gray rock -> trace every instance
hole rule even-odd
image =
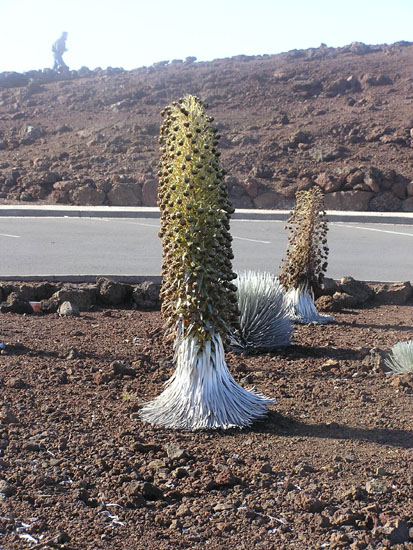
[[[136,184],[116,184],[108,193],[108,201],[110,205],[115,206],[137,206],[142,204],[142,194],[140,185]]]
[[[367,482],[366,483],[366,489],[367,493],[376,495],[380,494],[384,494],[390,491],[391,490],[386,483],[379,479],[377,479],[373,478],[373,479]]]
[[[340,180],[335,179],[329,174],[325,172],[319,174],[315,180],[315,183],[326,193],[336,192],[340,189],[342,184]]]
[[[158,188],[158,182],[154,179],[149,179],[143,183],[142,190],[142,206],[157,206]]]
[[[29,77],[23,74],[15,72],[4,72],[0,74],[0,88],[7,88],[22,87],[27,85],[30,81]]]
[[[32,144],[42,136],[42,130],[38,127],[31,125],[27,125],[22,128],[21,133],[21,143],[26,144]]]
[[[15,415],[6,407],[3,407],[0,411],[0,424],[6,425],[11,424],[18,424],[19,422]]]
[[[317,148],[312,151],[310,155],[317,162],[329,162],[334,160],[343,158],[347,155],[348,151],[344,146],[340,146],[336,148],[327,147],[323,148]]]
[[[392,545],[395,544],[402,544],[408,541],[410,537],[409,532],[409,528],[408,524],[404,521],[400,519],[396,519],[388,522],[384,525],[382,531],[390,541]]]
[[[22,379],[18,377],[13,377],[9,379],[8,379],[5,384],[7,387],[17,389],[21,389],[25,387],[26,385],[23,379]]]
[[[326,210],[365,211],[369,210],[369,206],[370,200],[374,197],[374,193],[369,191],[362,191],[355,190],[351,191],[339,191],[326,194],[324,199]]]
[[[342,51],[346,51],[346,50],[358,55],[364,55],[369,53],[372,51],[372,47],[361,42],[360,42],[354,41],[356,42],[353,42],[349,45],[344,47]]]
[[[263,209],[270,209],[275,208],[288,209],[292,208],[294,201],[293,199],[287,199],[281,194],[274,191],[267,191],[257,196],[254,200],[254,204],[256,208]]]
[[[324,277],[322,281],[321,288],[319,293],[322,295],[328,295],[332,296],[334,293],[338,291],[338,286],[335,280],[331,278],[325,277]]]
[[[2,495],[7,498],[13,496],[16,492],[16,490],[14,486],[10,484],[5,480],[0,480],[0,495]]]
[[[381,212],[394,211],[400,211],[402,204],[402,200],[396,196],[393,192],[388,191],[379,194],[373,198],[370,202],[369,206],[370,210]]]
[[[334,299],[334,297],[329,295],[324,295],[319,297],[315,302],[316,309],[321,312],[334,312],[341,311],[345,305],[339,300]]]
[[[71,192],[70,194],[73,204],[80,205],[91,205],[93,206],[98,205],[102,205],[106,198],[106,194],[101,190],[95,188],[89,185],[82,185]]]
[[[356,298],[346,293],[340,292],[336,292],[333,296],[333,300],[336,304],[338,311],[349,308],[350,309],[357,306],[358,302]]]
[[[74,180],[63,180],[61,181],[55,182],[53,185],[53,190],[59,192],[68,193],[73,191],[77,188],[78,184],[78,182]]]
[[[47,185],[53,184],[57,182],[61,179],[60,175],[56,172],[47,170],[41,174],[34,177],[33,176],[33,181],[41,185],[49,186]]]
[[[374,290],[368,285],[363,281],[357,281],[353,278],[348,276],[349,277],[344,277],[340,280],[339,287],[341,291],[355,298],[357,302],[361,304],[366,302],[374,296]]]
[[[61,125],[59,125],[56,129],[56,133],[62,134],[65,133],[72,132],[73,130],[73,128],[65,124]]]
[[[71,303],[70,301],[65,301],[59,306],[58,311],[58,312],[60,316],[76,316],[76,317],[80,315],[79,309],[76,304]]]
[[[383,74],[377,75],[367,74],[363,76],[362,81],[367,84],[371,86],[378,86],[391,85],[393,84],[393,80],[388,76]]]
[[[173,459],[181,458],[185,455],[185,451],[177,445],[173,443],[171,443],[166,445],[166,450],[168,458]]]
[[[409,196],[409,197],[402,201],[402,203],[401,207],[404,212],[413,212],[413,196]]]
[[[214,511],[217,512],[234,510],[235,508],[235,506],[231,503],[217,503],[213,508]]]
[[[47,282],[42,282],[38,283],[34,283],[22,284],[18,286],[20,293],[26,301],[39,301],[50,298],[57,290],[58,286],[54,284]]]
[[[98,289],[97,285],[86,285],[88,286],[76,287],[64,287],[53,295],[51,299],[61,304],[67,300],[78,307],[80,311],[88,311],[96,304]]]
[[[71,346],[71,347],[66,350],[66,351],[62,353],[62,358],[69,360],[72,360],[78,358],[80,355],[78,351],[75,347]]]
[[[383,372],[388,372],[389,368],[386,365],[385,360],[387,356],[387,353],[377,348],[372,348],[363,360],[363,364],[374,372],[376,373]]]
[[[253,171],[253,176],[260,179],[271,179],[274,173],[274,169],[270,166],[263,164],[262,165],[256,166]]]
[[[97,282],[98,286],[98,296],[100,301],[104,304],[113,306],[122,304],[126,302],[130,297],[132,293],[132,288],[128,285],[120,283],[104,278],[98,278]]]
[[[240,209],[252,209],[254,206],[252,198],[244,194],[240,197],[236,198],[231,198],[231,203],[233,207],[233,208]]]
[[[413,290],[411,285],[409,281],[404,282],[400,282],[391,284],[379,284],[374,287],[375,293],[375,299],[383,304],[404,305],[413,295]]]
[[[137,285],[133,291],[132,297],[137,309],[158,309],[160,306],[160,299],[159,297],[161,285],[157,283],[150,281],[145,281]]]
[[[359,80],[354,76],[347,78],[340,78],[332,82],[325,88],[325,92],[328,97],[334,97],[339,94],[344,94],[350,90],[354,92],[361,90],[361,86]]]
[[[49,300],[42,300],[41,303],[40,307],[42,312],[48,314],[57,312],[59,306],[59,302],[57,300],[51,299]]]
[[[150,500],[154,500],[163,499],[164,495],[162,490],[158,487],[148,482],[144,482],[142,489],[142,493],[144,497]]]
[[[7,312],[23,314],[25,313],[30,314],[34,312],[28,301],[24,299],[21,295],[15,292],[11,292],[8,296],[6,301],[0,304],[0,311],[3,313],[7,313]]]
[[[323,90],[323,86],[320,80],[316,79],[309,80],[299,79],[297,78],[293,86],[293,90],[297,92],[302,93],[307,97],[311,97],[311,96],[319,94]]]

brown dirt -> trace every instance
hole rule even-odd
[[[171,349],[163,342],[160,313],[125,310],[98,310],[81,314],[80,318],[60,318],[56,316],[3,314],[2,339],[8,343],[7,354],[0,356],[1,398],[19,422],[0,423],[0,547],[5,550],[36,548],[135,550],[152,548],[269,549],[311,550],[321,548],[412,549],[413,447],[412,420],[413,378],[409,375],[387,377],[374,350],[386,350],[399,341],[413,339],[411,306],[383,306],[337,314],[331,326],[297,326],[294,345],[279,353],[251,356],[226,355],[230,370],[241,384],[252,384],[277,400],[266,420],[248,429],[193,434],[168,431],[142,423],[137,416],[142,403],[158,394],[173,369]]]

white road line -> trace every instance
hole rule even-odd
[[[118,218],[109,219],[107,218],[105,219],[99,218],[96,220],[106,222],[120,221],[124,224],[129,224],[142,226],[153,227],[158,229],[159,230],[160,225],[158,224],[153,224],[138,222],[128,221],[122,220]]]
[[[260,243],[267,244],[271,244],[271,242],[269,241],[258,240],[246,238],[236,237],[238,236],[233,236],[233,239],[241,240],[246,241]]]
[[[4,237],[15,238],[20,238],[21,236],[14,235],[8,234],[0,234],[0,236]]]
[[[138,222],[126,221],[122,221],[123,224],[129,224],[142,226],[153,227],[159,229],[159,224],[153,224]],[[260,240],[245,238],[238,237],[234,236],[233,239],[241,240],[246,241],[259,243],[266,244],[271,244],[271,242],[269,241]],[[102,219],[99,221],[109,221],[108,219],[104,220]]]
[[[413,237],[413,234],[395,231],[383,230],[382,229],[370,228],[359,226],[351,226],[343,224],[338,223],[334,223],[334,225],[347,228],[359,229],[369,231],[379,232],[391,234],[402,235]]]
[[[238,222],[259,223],[286,223],[288,219],[283,220],[279,220],[263,219],[262,220],[256,219],[243,219],[238,218],[234,219],[231,219],[231,224],[238,223]]]
[[[124,221],[121,223],[125,224],[129,224],[142,226],[153,227],[158,229],[159,231],[159,224],[153,224],[138,222],[134,222]]]

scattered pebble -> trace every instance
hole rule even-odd
[[[68,301],[65,301],[59,306],[58,311],[59,315],[63,317],[68,316],[77,317],[81,314],[77,305]]]

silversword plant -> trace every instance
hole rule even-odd
[[[161,158],[159,170],[159,199],[163,253],[161,298],[163,316],[166,322],[169,337],[174,341],[176,369],[161,395],[143,407],[141,417],[148,422],[172,428],[190,430],[217,428],[243,427],[264,416],[271,400],[256,392],[246,390],[237,384],[230,374],[224,358],[224,342],[230,338],[239,321],[235,282],[236,275],[232,270],[232,251],[230,230],[230,219],[233,209],[229,201],[218,147],[219,135],[212,118],[206,115],[205,106],[198,98],[189,95],[165,108],[163,112],[164,120],[160,134]]]
[[[284,290],[276,276],[266,272],[259,272],[247,271],[238,274],[236,282],[238,303],[240,311],[240,326],[236,332],[238,344],[235,348],[240,350],[249,352],[270,350],[291,345],[293,328],[286,303]]]
[[[290,311],[291,318],[296,322],[305,323],[326,323],[332,320],[331,316],[321,315],[317,312],[314,302],[314,293],[321,284],[328,265],[327,228],[322,190],[316,186],[306,191],[299,191],[296,195],[296,204],[291,213],[286,228],[290,230],[286,255],[282,262],[282,267],[279,279],[286,292],[286,298]]]
[[[413,341],[411,340],[406,342],[400,342],[394,345],[391,350],[390,355],[385,359],[385,363],[391,370],[394,373],[402,374],[403,373],[413,373]]]

